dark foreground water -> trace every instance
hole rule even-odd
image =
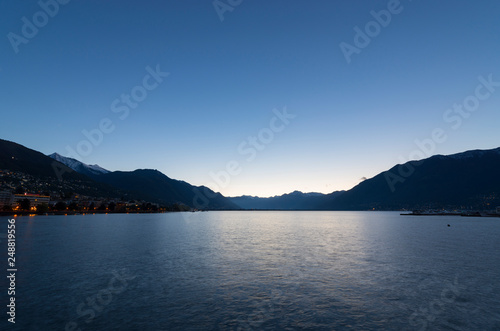
[[[17,242],[16,305],[16,325],[7,322],[7,283],[4,275],[1,283],[2,313],[1,329],[28,330],[345,330],[500,330],[500,219],[445,217],[413,217],[384,212],[205,212],[197,213],[16,217]],[[2,267],[6,273],[6,240],[3,236],[1,246]],[[0,232],[5,234],[8,220],[4,218]]]

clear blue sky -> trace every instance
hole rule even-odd
[[[86,138],[82,132],[96,130],[103,119],[109,119],[114,130],[103,134],[102,140],[79,160],[113,170],[158,169],[170,177],[187,181],[195,185],[207,185],[228,196],[244,194],[270,196],[297,190],[327,192],[354,187],[364,177],[369,178],[405,160],[419,148],[414,141],[432,138],[433,129],[442,128],[447,140],[435,144],[431,154],[449,154],[471,149],[486,149],[500,146],[500,86],[480,87],[481,101],[475,95],[479,75],[500,82],[500,1],[400,1],[365,1],[245,0],[225,12],[221,4],[218,13],[211,1],[70,1],[55,8],[52,0],[43,0],[53,17],[43,13],[38,1],[0,1],[1,50],[0,54],[1,104],[0,136],[48,154],[56,152],[66,156],[68,146],[74,149]],[[348,63],[340,44],[355,46],[355,27],[372,29],[369,45],[361,38],[356,52],[349,55]],[[215,183],[209,174],[223,171],[231,161],[236,161],[240,173],[229,175],[230,182]],[[120,98],[134,91],[140,99],[144,77],[150,90],[142,101],[129,107]],[[273,137],[269,137],[271,120],[286,107],[288,113],[296,116],[285,125],[275,120]],[[459,114],[446,111],[467,99],[474,110]],[[148,67],[169,73],[168,77],[148,78]],[[379,12],[389,8],[391,17],[381,16],[382,23],[376,23],[371,11]],[[257,147],[253,147],[247,137],[259,135]],[[36,35],[28,27],[35,22],[39,25]],[[125,117],[123,107],[130,111]]]

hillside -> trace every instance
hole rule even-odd
[[[196,187],[185,182],[172,179],[156,170],[138,170],[130,172],[111,172],[95,165],[89,166],[79,161],[54,154],[50,157],[16,143],[0,139],[0,169],[15,173],[15,175],[5,174],[4,179],[10,186],[3,189],[12,189],[21,187],[30,192],[46,192],[55,195],[59,194],[76,193],[95,197],[112,198],[137,199],[166,205],[183,204],[193,208],[202,209],[241,209],[219,193],[214,192],[205,187]],[[77,171],[73,170],[65,164],[74,167]]]
[[[500,148],[489,150],[476,150],[447,156],[439,155],[420,161],[412,161],[395,167],[361,183],[352,189],[337,197],[317,206],[318,209],[337,210],[359,210],[380,209],[389,210],[439,208],[458,209],[493,209],[500,204]]]
[[[63,164],[48,157],[42,153],[25,147],[19,144],[9,141],[0,139],[0,169],[7,169],[13,171],[23,172],[33,176],[58,179],[69,179],[86,181],[90,179],[80,174]]]
[[[119,191],[107,185],[95,182],[90,178],[73,170],[65,165],[39,152],[10,141],[0,139],[0,170],[5,170],[13,172],[17,174],[16,176],[9,175],[5,175],[2,182],[7,179],[9,183],[15,183],[15,188],[23,188],[32,192],[47,192],[53,194],[57,193],[64,194],[72,192],[97,197],[115,197],[124,195],[124,192]]]

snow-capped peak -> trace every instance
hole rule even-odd
[[[109,173],[110,171],[103,168],[96,164],[92,165],[88,165],[75,159],[67,157],[62,156],[58,153],[55,153],[48,155],[48,156],[55,160],[64,164],[75,171],[87,175],[96,175]]]

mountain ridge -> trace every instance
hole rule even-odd
[[[279,196],[264,198],[250,196],[226,197],[203,186],[194,186],[184,181],[171,178],[157,170],[149,169],[139,169],[132,171],[115,171],[111,172],[96,165],[90,166],[75,160],[65,160],[58,154],[54,154],[50,157],[16,143],[0,139],[0,169],[21,172],[35,177],[40,182],[51,180],[55,186],[65,183],[71,183],[65,189],[81,187],[83,191],[98,194],[118,194],[133,195],[149,201],[161,203],[179,203],[198,209],[250,209],[309,210],[390,210],[439,208],[456,209],[475,209],[480,210],[493,209],[500,204],[500,148],[484,150],[480,149],[466,151],[449,155],[435,155],[425,159],[398,164],[386,170],[346,191],[337,191],[327,194],[312,192],[306,193],[295,191]],[[79,172],[51,157],[63,160],[85,174]]]

